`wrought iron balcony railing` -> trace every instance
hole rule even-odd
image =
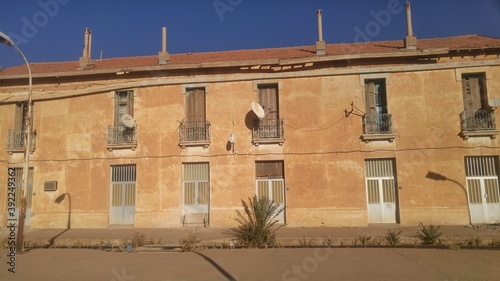
[[[272,139],[284,139],[284,119],[271,119],[263,120],[254,120],[254,123],[252,135],[254,141]]]
[[[209,121],[205,121],[203,122],[186,122],[182,124],[179,128],[179,141],[181,144],[191,142],[210,142],[210,126],[211,126]]]
[[[363,118],[363,126],[364,134],[389,134],[393,133],[392,124],[392,114],[376,114],[366,113]]]
[[[461,130],[464,131],[492,130],[496,130],[496,122],[494,112],[485,110],[465,110],[460,114],[461,122]]]
[[[24,148],[24,135],[25,130],[8,130],[7,139],[7,150],[23,150]],[[30,141],[30,150],[34,150],[36,146],[36,130],[32,130],[31,132]]]
[[[136,145],[137,143],[137,125],[131,128],[124,125],[112,125],[108,127],[108,145]]]

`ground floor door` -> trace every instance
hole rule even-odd
[[[111,196],[110,219],[110,225],[133,225],[135,218],[135,205],[136,183],[136,166],[134,165],[111,166]]]
[[[34,168],[29,168],[28,180],[26,194],[26,207],[25,222],[25,226],[30,226],[31,211],[32,207],[33,183]],[[21,203],[21,193],[20,191],[22,186],[23,174],[23,168],[14,168],[15,174],[14,173],[15,183],[15,218],[19,218],[20,209]]]
[[[365,161],[366,187],[368,211],[368,223],[397,223],[397,208],[395,176],[395,167],[393,159],[374,159]]]
[[[500,223],[500,202],[498,176],[498,158],[492,156],[466,157],[465,161],[466,171],[467,194],[470,214],[470,219],[472,224],[489,223]]]
[[[183,225],[191,225],[202,224],[207,227],[209,220],[209,207],[210,195],[209,172],[209,163],[185,163],[183,166],[183,182],[182,186],[183,200],[183,220],[182,218]]]
[[[279,205],[277,210],[278,214],[276,218],[279,223],[285,223],[286,216],[286,212],[285,187],[284,178],[283,161],[264,161],[262,162],[256,162],[256,194],[258,198],[266,197],[274,203]]]
[[[279,223],[285,223],[285,214],[284,207],[285,209],[284,183],[284,179],[275,179],[271,180],[256,180],[257,190],[257,195],[259,198],[266,197],[275,203],[279,205],[278,210],[283,210],[276,218]]]

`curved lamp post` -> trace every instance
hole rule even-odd
[[[24,138],[24,161],[22,183],[21,189],[19,191],[21,194],[21,204],[19,213],[18,224],[17,236],[16,243],[16,252],[20,253],[24,251],[24,229],[26,209],[26,196],[28,179],[29,171],[29,164],[31,128],[31,118],[32,96],[32,76],[30,66],[26,58],[19,48],[15,46],[13,41],[7,35],[0,31],[0,43],[13,47],[22,57],[28,69],[29,81],[28,103],[28,107],[27,114],[25,119]]]

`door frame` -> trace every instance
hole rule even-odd
[[[471,224],[494,223],[500,223],[500,202],[494,203],[490,203],[486,202],[487,195],[486,191],[485,182],[487,180],[496,180],[497,189],[499,186],[499,182],[498,177],[494,176],[476,176],[472,177],[466,177],[466,183],[467,199],[469,211],[470,221]],[[470,202],[471,198],[469,180],[479,180],[479,198],[481,201],[481,203],[474,203]],[[499,212],[494,216],[490,216],[490,211],[489,213],[490,206],[496,206]],[[473,221],[479,217],[474,214],[480,207],[482,210],[481,215],[482,221]]]
[[[278,219],[278,223],[281,223],[286,224],[286,199],[285,180],[283,179],[256,179],[255,182],[256,194],[258,198],[260,198],[258,181],[259,182],[267,182],[267,193],[268,193],[266,197],[273,201],[274,203],[279,205],[278,210],[282,209],[282,212],[275,218]],[[272,195],[273,194],[272,189],[272,183],[273,181],[277,182],[281,182],[282,187],[281,190],[282,195],[283,199],[283,203],[278,203],[274,202],[274,199]]]
[[[137,192],[137,178],[136,176],[137,172],[137,168],[136,164],[127,164],[123,165],[110,165],[110,185],[109,208],[109,225],[130,226],[135,225],[135,216]],[[134,177],[135,181],[113,181],[113,168],[118,167],[122,167],[125,166],[133,166],[135,175]],[[121,207],[117,207],[113,207],[114,191],[114,185],[120,185],[121,199]],[[129,184],[133,184],[133,205],[125,205],[126,194],[126,189]],[[113,217],[113,213],[117,211],[118,208],[120,208],[121,216],[120,222]],[[128,208],[129,212],[132,209],[130,222],[123,218],[127,212],[124,208]]]
[[[210,174],[210,162],[182,162],[181,187],[181,207],[182,225],[184,226],[188,224],[203,224],[206,228],[209,224],[210,220],[211,191]],[[208,178],[205,180],[195,179],[191,179],[185,180],[184,176],[185,176],[184,172],[185,166],[192,164],[206,164],[208,169],[207,174]],[[186,183],[194,183],[195,204],[186,204]],[[207,183],[207,204],[198,204],[199,193],[200,189],[200,183]]]
[[[373,158],[371,159],[365,159],[365,173],[364,177],[365,183],[365,192],[367,208],[367,217],[368,223],[382,223],[386,224],[395,223],[400,224],[400,213],[399,196],[397,179],[397,175],[396,158]],[[369,203],[368,180],[376,180],[378,189],[379,196],[380,216],[380,221],[374,222],[370,220],[370,205],[376,205],[376,204]],[[375,161],[378,160],[382,160],[391,161],[392,165],[392,176],[367,176],[366,170],[368,161]],[[384,180],[392,180],[393,184],[392,186],[394,194],[394,203],[385,203],[383,193],[383,184]],[[394,204],[394,217],[393,221],[391,215],[391,221],[385,221],[384,210],[385,204]]]

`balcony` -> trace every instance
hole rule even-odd
[[[496,129],[496,120],[495,115],[493,111],[483,110],[464,110],[460,115],[461,127],[461,131],[460,135],[465,139],[467,139],[472,136],[472,137],[479,136],[488,136],[493,139],[495,138],[498,133]]]
[[[11,154],[15,152],[24,152],[24,135],[25,130],[8,130],[7,135],[7,149],[6,149],[9,154]],[[36,147],[36,130],[32,130],[31,132],[30,141],[30,153],[33,153]]]
[[[182,124],[179,128],[179,144],[183,149],[187,146],[204,146],[206,149],[209,145],[211,140],[210,129],[210,122],[205,121],[203,122],[186,122]]]
[[[392,114],[386,114],[368,113],[363,116],[363,134],[361,139],[366,142],[378,140],[387,140],[391,142],[395,139],[397,135],[393,132],[392,119]]]
[[[260,144],[277,143],[281,146],[284,142],[284,119],[269,119],[267,120],[254,120],[254,124],[252,132],[252,142],[257,146]]]
[[[108,127],[108,141],[107,146],[108,150],[119,149],[130,149],[134,150],[137,146],[137,125],[131,128],[124,125],[112,125]]]

